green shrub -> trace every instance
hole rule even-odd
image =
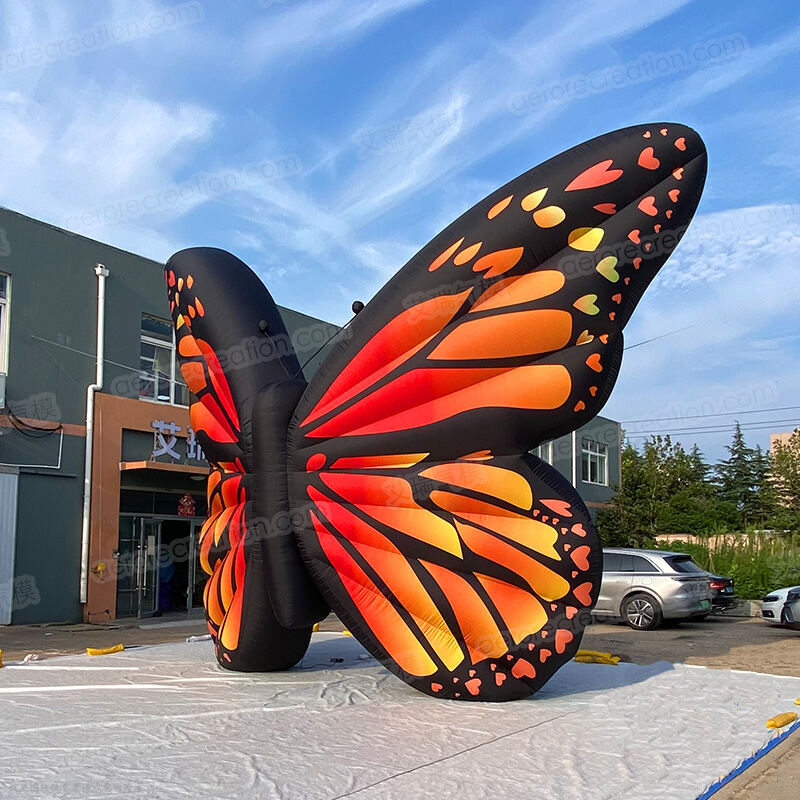
[[[663,548],[690,554],[701,567],[717,574],[730,576],[734,579],[737,595],[744,599],[759,599],[775,589],[800,584],[800,536],[793,534],[786,536],[779,535],[772,537],[750,534],[746,536],[717,536],[686,542],[673,542]]]

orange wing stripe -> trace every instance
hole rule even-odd
[[[547,614],[539,602],[529,593],[511,584],[483,575],[475,574],[506,623],[515,644],[519,644],[526,637],[540,630],[547,621]]]
[[[558,535],[556,529],[544,523],[485,502],[448,491],[435,490],[429,495],[436,505],[462,519],[496,532],[517,543],[551,558],[561,560],[554,547]]]
[[[402,670],[416,676],[432,675],[437,669],[434,662],[397,611],[330,532],[324,526],[312,511],[311,517],[322,548],[328,560],[337,572],[340,580],[368,626],[378,638],[390,657],[395,660]]]
[[[569,583],[556,573],[511,545],[486,532],[469,525],[456,522],[459,533],[468,547],[477,554],[514,572],[524,578],[534,592],[548,601],[563,597],[569,590]]]
[[[544,270],[517,277],[506,278],[496,283],[480,296],[470,311],[482,311],[525,303],[544,298],[555,293],[565,285],[566,278],[562,273],[555,270]]]
[[[196,361],[186,361],[180,365],[180,371],[189,389],[196,395],[206,388],[206,384],[205,375],[202,362]],[[194,341],[189,337],[185,337],[180,341]]]
[[[533,494],[529,483],[523,476],[513,470],[477,462],[466,462],[462,461],[438,464],[423,470],[419,475],[447,484],[468,489],[497,498],[525,510],[531,509],[533,502]]]
[[[446,325],[460,307],[471,290],[467,289],[457,294],[434,297],[405,310],[394,318],[375,334],[332,383],[321,399],[303,421],[302,425],[308,424],[375,383],[409,358]]]
[[[386,537],[339,504],[332,501],[310,486],[308,492],[309,496],[328,518],[336,530],[347,537],[375,570],[391,592],[410,614],[447,669],[452,670],[463,660],[464,655],[436,605],[425,589],[406,558]]]
[[[234,401],[225,374],[213,349],[208,343],[201,339],[197,339],[196,344],[201,351],[208,366],[209,375],[218,397],[234,426],[238,429],[240,425]]]
[[[430,359],[472,360],[477,359],[502,358],[547,353],[561,349],[569,343],[572,330],[572,315],[566,311],[544,309],[517,312],[471,319],[455,327],[431,353]]]
[[[462,576],[443,567],[426,561],[420,561],[437,582],[444,593],[455,615],[473,664],[487,658],[497,658],[503,655],[508,649],[503,636],[489,610],[476,592]]]
[[[437,515],[419,506],[413,498],[410,485],[405,479],[378,475],[323,472],[321,476],[325,484],[343,498],[345,502],[358,508],[374,519],[396,530],[460,557],[462,552],[459,538],[453,526]]]
[[[190,410],[190,420],[195,431],[203,431],[211,439],[220,443],[237,443],[238,439],[227,423],[219,407],[210,395],[206,394],[201,401],[192,403]]]
[[[313,438],[349,435],[362,435],[391,432],[432,424],[473,409],[491,407],[550,410],[558,408],[568,400],[572,385],[569,371],[563,365],[535,364],[510,369],[496,368],[452,369],[417,369],[402,375],[354,404],[306,435]]]
[[[495,277],[508,271],[514,267],[518,263],[522,256],[524,251],[523,247],[512,248],[496,251],[483,256],[474,263],[473,267],[473,271],[478,272],[486,271],[484,275],[485,278]]]
[[[332,464],[331,469],[344,469],[393,468],[407,468],[415,465],[428,456],[430,453],[412,453],[410,454],[403,454],[376,456],[344,457],[338,459]]]

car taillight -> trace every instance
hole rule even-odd
[[[717,590],[725,588],[726,584],[724,581],[710,581],[709,584],[711,588]]]
[[[762,602],[769,603],[771,603],[776,602],[780,600],[780,596],[770,595],[763,598]]]

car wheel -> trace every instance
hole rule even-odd
[[[662,614],[661,609],[657,601],[647,594],[639,593],[631,596],[624,601],[622,608],[622,616],[627,625],[636,630],[652,630],[658,627],[662,621]]]
[[[794,630],[800,630],[800,623],[790,621],[785,608],[781,610],[780,624]]]

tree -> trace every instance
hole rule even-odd
[[[769,526],[769,521],[774,515],[777,505],[778,498],[777,489],[772,473],[772,465],[770,453],[764,451],[758,444],[753,451],[752,466],[754,485],[754,493],[748,514],[751,520],[762,529]]]
[[[731,445],[726,447],[730,457],[722,461],[717,465],[716,471],[721,499],[733,503],[741,515],[742,523],[745,528],[753,515],[757,492],[757,482],[754,466],[754,450],[746,446],[740,423],[736,421]]]
[[[795,529],[800,529],[800,427],[792,435],[786,443],[776,442],[770,458],[771,468],[770,472],[771,478],[770,482],[774,500],[773,506],[775,521],[779,526]]]
[[[735,506],[719,502],[707,477],[710,470],[697,446],[688,453],[668,436],[653,436],[643,444],[641,452],[627,441],[622,452],[622,481],[610,507],[598,513],[598,526],[604,545],[641,546],[650,544],[658,533],[673,532],[707,533],[736,521]]]

